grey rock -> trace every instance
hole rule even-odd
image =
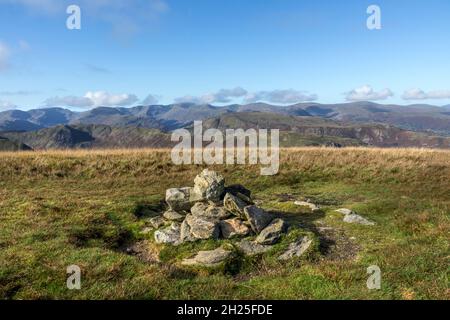
[[[192,214],[188,214],[183,222],[181,226],[181,231],[180,242],[191,242],[199,240],[214,239],[218,239],[220,235],[219,221],[215,219],[207,218],[209,217],[197,216]]]
[[[182,261],[182,265],[189,266],[194,266],[199,265],[197,266],[214,267],[219,266],[232,256],[233,252],[226,250],[222,248],[219,248],[214,250],[208,251],[201,251],[197,253],[194,257],[189,259],[185,259]]]
[[[195,203],[201,199],[199,195],[194,192],[193,188],[187,187],[183,188],[174,188],[166,190],[166,201],[172,210],[177,211],[189,211]]]
[[[335,211],[345,215],[343,221],[347,223],[358,224],[369,226],[371,226],[375,225],[375,223],[359,215],[355,212],[349,209],[343,208]]]
[[[150,225],[154,228],[157,229],[164,225],[165,225],[165,220],[160,216],[156,216],[158,217],[154,217],[149,220]]]
[[[163,215],[163,216],[166,220],[173,221],[181,222],[184,220],[185,216],[173,210],[167,210]]]
[[[273,220],[273,216],[269,214],[263,210],[255,206],[249,206],[245,208],[244,209],[244,213],[246,218],[250,224],[254,232],[258,234]]]
[[[302,201],[295,201],[294,204],[296,205],[310,208],[313,212],[320,211],[320,207],[316,205],[313,203]]]
[[[335,210],[335,211],[345,215],[348,215],[354,213],[352,210],[345,208],[340,208],[342,209]]]
[[[154,235],[155,238],[155,242],[159,244],[178,244],[180,239],[180,226],[179,224],[173,223],[172,225],[163,229],[159,230],[156,231]]]
[[[245,254],[245,255],[252,256],[265,253],[272,249],[274,247],[267,245],[263,245],[256,243],[256,242],[245,239],[243,239],[243,240],[236,244],[237,248]]]
[[[358,224],[369,226],[371,226],[375,225],[375,223],[355,213],[351,213],[351,214],[346,215],[343,220],[343,221],[347,223]]]
[[[208,204],[200,202],[198,202],[192,207],[191,212],[193,215],[198,216],[202,216],[210,218],[217,219],[221,220],[226,219],[231,216],[231,213],[223,207],[219,207],[212,203]]]
[[[251,191],[239,184],[235,184],[237,185],[231,185],[225,188],[225,193],[229,193],[236,196],[237,194],[241,194],[247,197],[247,198],[251,198]]]
[[[210,169],[205,169],[202,173],[197,176],[194,181],[195,185],[194,186],[194,193],[199,196],[203,199],[212,201],[216,203],[220,202],[221,197],[224,192],[225,188],[225,180],[221,175],[214,171],[208,170]]]
[[[224,198],[224,207],[229,211],[238,217],[244,218],[245,216],[244,210],[247,205],[248,207],[248,203],[245,202],[241,199],[229,193],[228,192]]]
[[[312,243],[312,239],[311,241],[308,237],[303,237],[303,238],[297,241],[290,244],[288,248],[278,259],[283,261],[292,259],[292,258],[301,256],[308,250]]]
[[[256,240],[257,243],[265,245],[270,245],[275,244],[286,231],[288,227],[286,222],[284,220],[280,219],[275,219],[264,229],[261,232],[257,237]]]
[[[221,232],[223,238],[228,239],[236,237],[242,237],[248,235],[251,231],[249,227],[245,225],[243,221],[238,218],[233,218],[235,219],[231,219],[225,220],[220,222],[220,226]]]

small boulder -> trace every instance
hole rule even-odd
[[[180,225],[176,223],[173,223],[172,225],[166,228],[159,230],[156,231],[154,235],[156,243],[161,244],[175,244],[179,243],[180,237]]]
[[[200,198],[192,189],[194,188],[186,187],[184,188],[174,188],[166,190],[166,201],[172,210],[177,211],[189,211],[191,208]]]
[[[263,245],[256,243],[256,242],[245,239],[243,239],[243,240],[236,244],[237,248],[246,255],[251,256],[252,256],[265,253],[272,249],[272,246],[267,245]]]
[[[229,193],[227,193],[224,199],[224,207],[230,212],[239,217],[243,218],[245,217],[244,208],[249,205],[241,199]]]
[[[238,218],[234,218],[234,219],[225,220],[220,222],[220,226],[221,232],[223,238],[228,239],[235,237],[242,237],[248,235],[251,231],[249,227],[245,225],[243,221]]]
[[[260,244],[266,245],[270,245],[274,244],[279,240],[283,233],[285,233],[287,229],[287,224],[284,220],[280,219],[275,219],[264,229],[261,232],[256,239],[256,242]]]
[[[230,212],[225,209],[226,208],[216,206],[213,203],[209,204],[198,202],[192,207],[191,212],[193,215],[198,216],[208,217],[209,218],[221,220],[226,219],[231,216]]]
[[[347,223],[358,224],[369,226],[371,226],[375,225],[375,223],[359,215],[355,212],[349,209],[343,208],[335,211],[345,215],[343,221]]]
[[[303,238],[297,241],[290,244],[288,248],[278,259],[282,261],[290,260],[291,259],[295,257],[299,257],[303,255],[309,248],[311,246],[312,242],[308,237],[303,237]]]
[[[205,169],[202,173],[197,176],[194,181],[195,185],[194,186],[194,193],[200,196],[202,199],[212,201],[216,203],[220,202],[222,194],[224,193],[225,187],[225,179],[221,175],[214,171],[208,170],[210,169]]]
[[[345,208],[340,208],[342,209],[334,210],[337,212],[342,214],[347,215],[354,213],[352,210]]]
[[[165,225],[165,221],[162,216],[158,216],[151,218],[149,221],[150,225],[154,228],[157,229],[164,225]]]
[[[199,240],[214,239],[218,239],[220,235],[219,221],[215,219],[207,218],[209,217],[197,216],[192,214],[188,214],[183,222],[181,226],[181,231],[180,242],[191,242]]]
[[[236,196],[237,194],[241,194],[247,197],[247,198],[251,198],[251,191],[239,184],[235,184],[237,185],[231,185],[225,188],[225,192]]]
[[[180,264],[187,266],[196,266],[215,267],[219,266],[232,256],[233,252],[224,249],[220,247],[220,248],[214,250],[208,251],[201,251],[196,254],[193,258],[188,259],[184,259]]]
[[[294,204],[296,205],[310,208],[313,211],[311,212],[315,212],[320,211],[320,207],[316,205],[313,203],[302,201],[295,201]]]
[[[167,210],[163,215],[163,217],[167,220],[172,221],[181,222],[184,220],[185,216],[177,212],[172,210]]]
[[[254,232],[258,234],[273,220],[273,217],[269,214],[263,210],[255,206],[247,206],[249,207],[245,207],[244,211],[246,219],[247,219],[251,226]]]
[[[371,226],[375,225],[375,223],[355,213],[351,213],[351,214],[346,215],[343,220],[344,222],[349,223],[361,224],[362,225]]]
[[[247,205],[253,205],[254,203],[251,197],[251,191],[245,188],[244,186],[238,184],[236,185],[232,185],[225,188],[225,192],[224,195],[229,194],[230,194],[238,198],[247,203]]]

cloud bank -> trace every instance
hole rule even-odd
[[[85,95],[81,97],[77,96],[53,97],[48,99],[44,101],[44,107],[62,107],[85,108],[89,108],[102,106],[107,107],[123,107],[131,105],[139,100],[135,94],[111,94],[105,91],[88,91]]]
[[[450,90],[438,90],[427,92],[421,89],[417,88],[405,91],[402,97],[405,100],[420,100],[439,99],[450,99]]]
[[[198,104],[208,104],[219,103],[221,104],[230,103],[236,99],[241,99],[245,103],[266,102],[284,104],[292,104],[302,102],[314,101],[318,99],[317,95],[291,89],[285,90],[262,91],[250,92],[240,87],[237,87],[233,89],[222,89],[214,93],[207,94],[200,96],[191,96],[189,95],[175,99],[176,104],[186,102]]]
[[[378,92],[374,91],[374,90],[371,86],[367,85],[360,87],[352,90],[346,94],[346,100],[351,102],[364,101],[376,101],[385,100],[389,98],[394,96],[394,93],[389,89],[384,89]]]

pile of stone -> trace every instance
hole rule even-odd
[[[175,188],[166,191],[166,202],[169,208],[162,216],[156,217],[151,220],[153,227],[158,229],[154,234],[156,243],[177,245],[187,242],[192,242],[200,240],[242,238],[250,236],[257,236],[255,241],[244,240],[239,243],[243,251],[248,251],[248,253],[263,252],[278,241],[288,228],[287,224],[283,219],[278,219],[255,205],[251,196],[251,191],[240,185],[225,186],[225,180],[221,175],[213,171],[206,169],[194,179],[194,187]]]

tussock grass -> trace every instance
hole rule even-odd
[[[0,153],[0,298],[13,299],[186,299],[401,299],[449,299],[450,169],[450,152],[424,149],[381,149],[359,148],[332,149],[318,148],[281,149],[280,173],[272,177],[259,176],[259,166],[218,166],[212,167],[224,174],[229,184],[240,183],[250,188],[266,209],[285,216],[291,223],[301,223],[305,231],[318,241],[316,251],[298,261],[280,264],[275,258],[288,242],[282,242],[273,252],[261,258],[247,259],[225,272],[207,272],[187,270],[179,266],[179,260],[201,249],[212,248],[219,244],[209,242],[191,244],[175,249],[155,246],[152,250],[159,250],[164,264],[150,264],[124,253],[123,247],[131,243],[152,237],[139,232],[160,207],[166,188],[189,185],[204,166],[194,165],[175,166],[171,163],[169,150],[82,150]],[[340,207],[348,207],[375,221],[377,225],[371,228],[344,224],[340,215],[333,210]],[[66,267],[77,263],[82,269],[82,291],[66,290]],[[374,263],[382,269],[382,290],[372,292],[366,288],[366,268]],[[315,215],[292,204],[293,199],[309,198],[322,205],[324,211]],[[320,228],[325,226],[334,230],[328,234],[320,234]],[[344,254],[355,249],[355,256]]]

